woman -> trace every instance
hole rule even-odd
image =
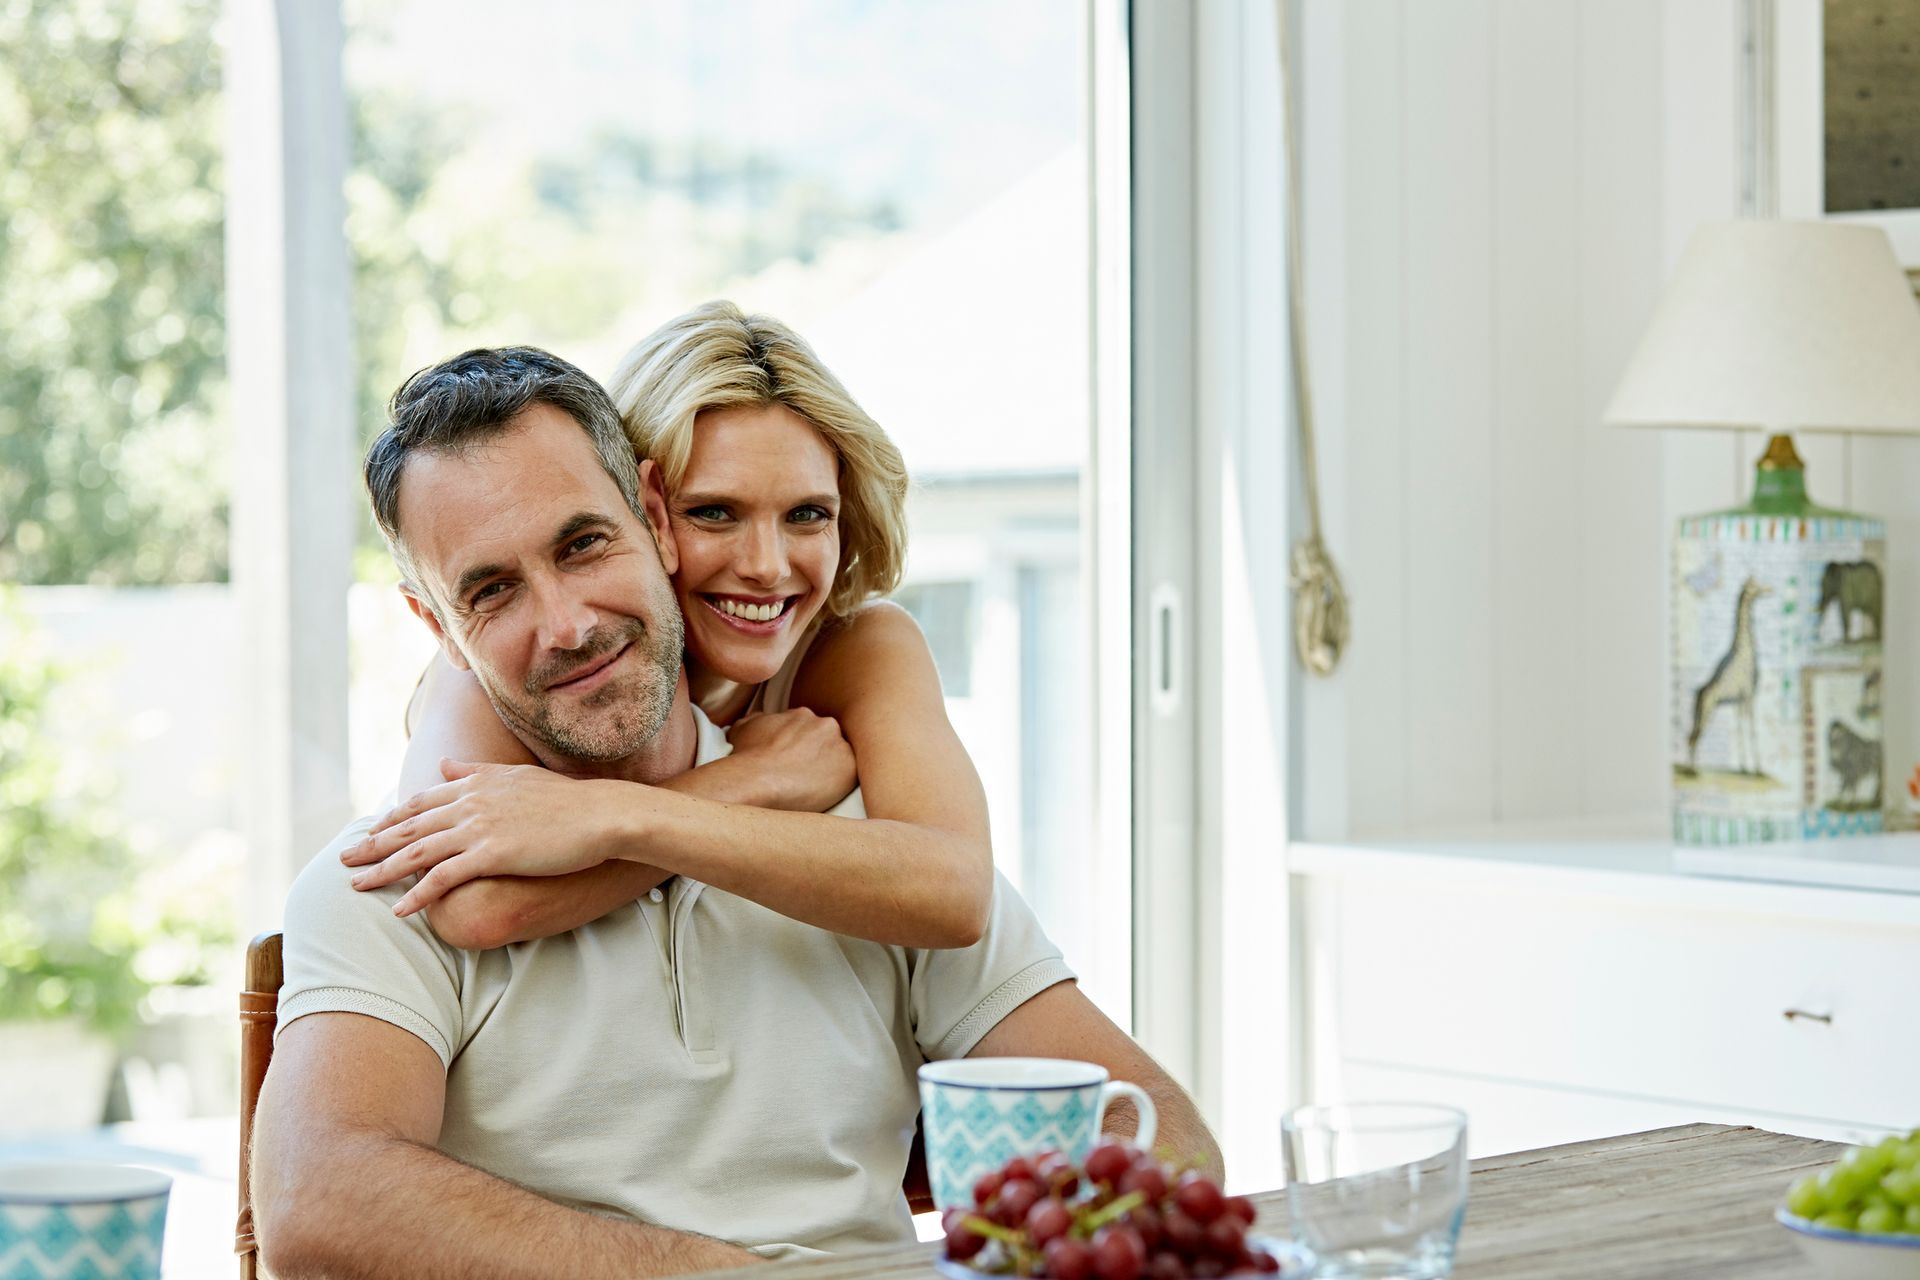
[[[604,850],[620,829],[620,806],[645,805],[654,789],[634,782],[592,789],[542,769],[498,718],[475,679],[437,658],[423,685],[400,788],[414,797],[385,816],[343,861],[370,867],[353,881],[366,890],[445,863],[399,902],[401,915],[430,904],[433,928],[454,946],[481,948],[560,933],[606,914],[680,872],[830,931],[912,947],[968,946],[980,936],[991,903],[992,869],[985,798],[970,761],[947,719],[932,655],[910,616],[879,598],[897,585],[903,564],[906,475],[898,451],[796,334],[777,322],[716,301],[671,321],[628,354],[610,386],[637,454],[662,486],[679,564],[671,579],[685,618],[690,696],[715,723],[731,725],[736,754],[673,779],[668,788],[714,801],[820,810],[851,789],[855,762],[868,824],[854,843],[820,814],[818,838],[749,850],[627,849],[650,862],[580,856],[581,870],[563,876],[515,877],[532,847]]]

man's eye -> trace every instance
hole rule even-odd
[[[483,586],[471,595],[469,599],[469,607],[476,608],[482,606],[491,599],[496,598],[506,589],[506,584],[502,582],[493,582]]]
[[[604,535],[597,533],[583,534],[568,544],[567,551],[569,555],[580,554],[590,549],[596,544],[605,540]]]

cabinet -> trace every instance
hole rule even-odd
[[[1299,977],[1308,1092],[1317,1098],[1393,1096],[1456,1102],[1469,1112],[1476,1155],[1698,1120],[1752,1125],[1854,1142],[1920,1124],[1920,896],[1681,876],[1651,822],[1473,831],[1440,839],[1295,846],[1290,863],[1304,902]]]

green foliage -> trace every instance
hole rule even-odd
[[[63,671],[45,656],[38,636],[9,590],[0,590],[0,1019],[79,1016],[106,1030],[131,1023],[146,990],[162,982],[190,984],[207,981],[209,965],[232,938],[231,925],[210,904],[219,900],[219,886],[183,885],[178,874],[137,854],[117,825],[110,783],[57,753],[45,728],[48,700]]]
[[[0,0],[0,372],[0,582],[132,585],[221,580],[227,575],[229,421],[225,356],[220,0]],[[898,230],[894,208],[844,199],[830,181],[793,170],[765,154],[619,132],[527,141],[404,84],[352,86],[346,228],[353,269],[356,412],[363,441],[384,425],[384,399],[411,370],[477,343],[536,342],[596,366],[677,310],[777,261],[811,262],[837,241]],[[350,41],[370,48],[387,39],[379,6],[350,5]]]
[[[0,581],[149,583],[217,579],[225,574],[224,371],[220,71],[212,30],[219,0],[170,0],[161,4],[76,0],[54,4],[0,2],[0,153],[9,158],[0,173]]]

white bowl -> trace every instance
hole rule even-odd
[[[1896,1234],[1867,1234],[1818,1226],[1783,1209],[1776,1210],[1776,1220],[1791,1231],[1803,1253],[1819,1272],[1830,1280],[1920,1280],[1920,1236]]]

